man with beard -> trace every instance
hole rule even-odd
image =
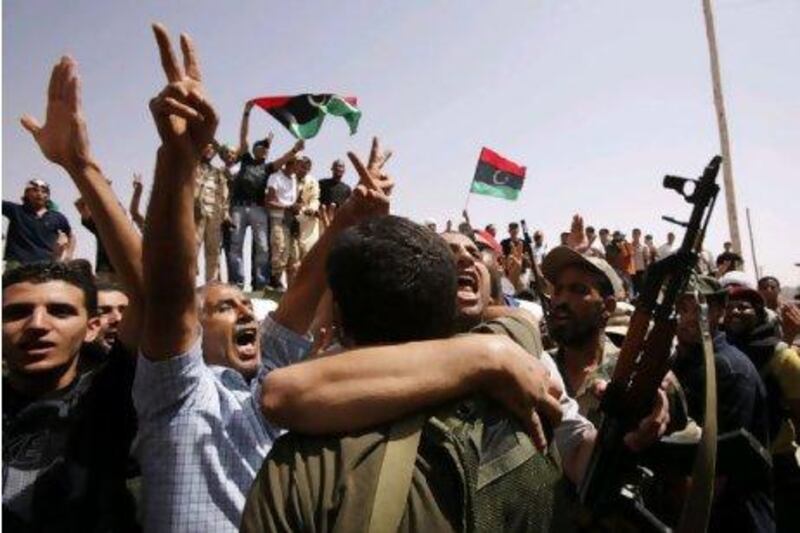
[[[765,384],[769,406],[770,431],[776,513],[776,522],[779,531],[800,531],[800,510],[795,504],[800,496],[800,465],[798,461],[798,429],[800,425],[800,354],[782,341],[778,324],[767,317],[765,302],[760,292],[744,287],[728,288],[729,298],[724,321],[728,340],[747,355],[754,364]]]
[[[311,437],[292,432],[278,439],[252,488],[243,519],[242,531],[366,531],[377,518],[371,510],[385,511],[377,502],[383,498],[398,499],[399,511],[394,528],[406,531],[453,531],[465,529],[547,530],[566,526],[570,519],[561,472],[551,454],[538,451],[524,435],[521,426],[498,407],[474,396],[428,409],[424,417],[403,418],[399,423],[419,437],[404,464],[414,478],[409,487],[379,490],[379,477],[395,477],[398,471],[383,472],[397,426],[381,426],[371,430],[354,431],[342,437]],[[344,232],[331,249],[327,269],[343,347],[354,349],[380,350],[382,345],[404,343],[407,358],[422,366],[429,351],[418,342],[451,336],[457,302],[474,316],[479,304],[479,278],[475,268],[458,274],[448,246],[436,234],[405,219],[389,216],[367,221]],[[382,389],[360,389],[365,405]],[[535,360],[528,354],[517,356],[517,365],[535,364]],[[340,359],[344,354],[322,359]]]
[[[610,379],[617,361],[619,350],[604,334],[606,323],[616,308],[618,295],[625,293],[621,281],[612,267],[603,259],[582,254],[566,246],[561,246],[552,250],[544,259],[542,269],[544,276],[552,285],[551,311],[548,323],[550,335],[559,347],[551,353],[559,366],[568,394],[576,399],[580,407],[580,412],[596,424],[600,422],[599,399],[605,385]]]
[[[548,365],[535,359],[541,350],[535,325],[508,308],[489,307],[489,274],[473,241],[460,233],[448,233],[443,236],[456,263],[455,288],[449,289],[456,304],[456,330],[499,333],[503,335],[468,335],[446,340],[419,341],[432,334],[431,327],[447,328],[440,320],[448,303],[440,278],[448,261],[428,232],[401,219],[389,219],[353,229],[354,235],[342,239],[328,269],[335,300],[345,302],[357,297],[356,312],[352,303],[339,307],[343,343],[350,351],[277,370],[266,377],[262,402],[265,416],[305,435],[337,434],[345,426],[348,437],[314,438],[291,434],[279,441],[250,493],[242,531],[366,529],[389,427],[364,430],[417,412],[436,413],[424,427],[402,528],[447,530],[469,528],[542,529],[558,523],[567,528],[571,519],[560,505],[560,480],[546,465],[549,460],[537,411],[555,428],[555,439],[569,477],[578,483],[593,448],[595,432],[590,423],[577,415],[577,406],[559,390],[556,365],[549,363],[556,386],[548,379]],[[660,395],[655,414],[642,425],[642,430],[625,438],[636,450],[665,430],[664,398]],[[468,395],[486,394],[516,417],[521,426],[484,401]],[[526,428],[541,452],[535,453],[518,428]],[[331,416],[329,406],[350,403],[354,407]],[[362,326],[374,336],[372,340],[358,340]],[[452,463],[458,464],[466,479],[453,476]],[[473,434],[477,424],[485,426],[483,440]],[[475,459],[467,440],[471,440],[480,451]],[[454,449],[440,448],[445,441],[453,443]],[[476,486],[474,477],[490,476]],[[325,418],[312,415],[327,409]],[[518,434],[508,442],[509,430]],[[395,346],[385,343],[413,341]]]

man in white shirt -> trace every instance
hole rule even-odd
[[[632,232],[632,237],[633,259],[635,269],[635,273],[632,278],[635,293],[638,295],[641,290],[645,271],[651,259],[650,254],[650,250],[646,244],[641,241],[641,230],[635,227]]]
[[[667,242],[663,245],[658,248],[658,258],[661,259],[670,255],[676,251],[675,242],[675,234],[671,232],[667,233]]]
[[[298,258],[297,241],[292,231],[292,225],[297,224],[294,209],[298,196],[297,182],[294,174],[298,159],[292,158],[279,170],[271,174],[267,182],[266,201],[270,224],[270,245],[272,253],[270,286],[278,290],[285,289],[281,278],[288,267],[287,280],[293,275]]]

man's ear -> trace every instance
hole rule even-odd
[[[90,343],[94,341],[97,337],[100,332],[102,325],[102,318],[98,316],[89,318],[87,325],[87,329],[86,334],[84,340],[85,343]]]
[[[616,298],[612,296],[605,297],[603,302],[605,311],[609,318],[613,314],[616,308],[617,304]]]
[[[342,323],[342,317],[340,308],[338,304],[335,300],[332,300],[332,323],[334,327],[335,340],[338,341],[341,346],[348,348],[353,345],[352,340],[347,335]]]

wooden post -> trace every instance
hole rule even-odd
[[[721,85],[721,80],[711,0],[703,0],[703,7],[710,58],[714,102],[716,111],[720,139],[721,151],[723,158],[723,176],[730,238],[734,251],[741,256],[741,243],[736,206],[735,193],[732,171],[732,163],[730,151],[730,144]]]
[[[760,270],[757,262],[756,255],[755,245],[753,236],[751,220],[749,206],[746,210],[746,215],[749,235],[751,247],[751,252],[754,270],[757,284],[761,276]]]

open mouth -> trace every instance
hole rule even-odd
[[[479,285],[477,275],[474,271],[467,270],[459,273],[457,281],[457,294],[459,301],[466,303],[475,301],[478,297],[478,289]]]
[[[257,351],[256,344],[258,332],[256,325],[237,326],[234,337],[234,340],[239,356],[244,359],[249,359],[257,355]]]
[[[57,345],[51,341],[39,340],[30,341],[24,342],[19,345],[22,350],[31,355],[44,355]]]

